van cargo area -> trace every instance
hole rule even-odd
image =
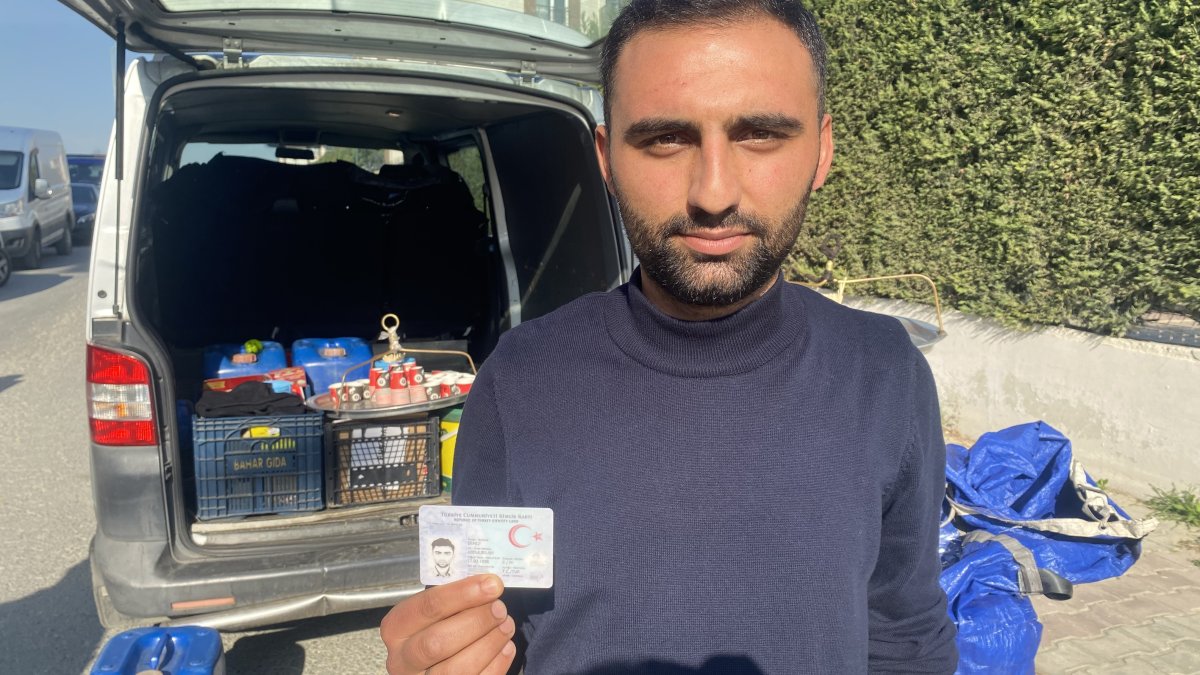
[[[436,87],[418,80],[344,77],[298,85],[284,74],[224,78],[219,86],[188,75],[151,104],[151,155],[140,180],[130,264],[130,318],[162,358],[156,409],[181,413],[165,423],[164,458],[180,470],[167,476],[166,495],[172,495],[176,542],[195,552],[282,546],[319,539],[332,544],[375,541],[409,530],[421,500],[214,520],[197,520],[196,468],[187,411],[201,396],[205,347],[260,338],[289,346],[304,338],[358,337],[382,351],[380,317],[390,313],[399,317],[402,344],[448,346],[469,352],[477,364],[487,358],[503,331],[589,292],[608,290],[621,282],[628,258],[593,155],[589,114],[567,101],[506,85],[490,91],[475,84],[458,91],[442,80]]]

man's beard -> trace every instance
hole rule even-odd
[[[770,223],[750,213],[735,212],[701,221],[680,213],[659,224],[651,224],[632,209],[618,187],[615,191],[624,226],[632,248],[640,263],[642,271],[673,297],[687,305],[717,308],[737,304],[766,285],[775,276],[794,245],[802,227],[811,190],[810,180],[797,203],[778,223]],[[675,236],[728,226],[747,231],[753,238],[750,248],[718,256],[702,254],[672,241]]]

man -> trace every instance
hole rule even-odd
[[[600,165],[641,265],[631,282],[609,293],[590,295],[507,333],[478,376],[465,412],[456,452],[455,503],[549,507],[555,510],[555,588],[501,595],[499,580],[487,574],[428,590],[397,605],[381,625],[391,673],[503,673],[519,655],[528,674],[628,672],[797,673],[954,672],[954,632],[938,582],[937,525],[944,480],[944,447],[934,384],[927,365],[895,320],[846,308],[782,280],[779,270],[801,227],[809,192],[823,185],[833,154],[831,123],[823,105],[824,47],[812,17],[793,0],[633,0],[612,26],[605,53],[606,124],[595,132]]]
[[[431,543],[431,554],[434,576],[448,578],[455,576],[451,568],[455,553],[455,548],[453,544],[449,539],[443,538],[438,538]]]

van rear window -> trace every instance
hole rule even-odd
[[[218,155],[229,157],[246,157],[272,160],[287,164],[310,164],[343,161],[348,162],[373,173],[377,173],[383,164],[403,163],[403,154],[396,150],[340,147],[323,145],[310,147],[288,146],[282,149],[274,145],[249,143],[241,144],[220,144],[196,142],[185,145],[181,155],[180,166],[191,164],[204,164]]]
[[[101,180],[104,166],[104,159],[100,157],[75,157],[68,155],[67,159],[70,177],[72,183],[82,183],[99,184]]]
[[[23,157],[22,153],[9,151],[0,151],[0,189],[13,189],[19,187],[21,181],[22,161]]]

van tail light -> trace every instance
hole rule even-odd
[[[141,446],[158,444],[157,432],[151,395],[150,371],[145,362],[133,356],[88,344],[87,351],[87,375],[89,418],[92,441],[97,444],[115,446]]]

